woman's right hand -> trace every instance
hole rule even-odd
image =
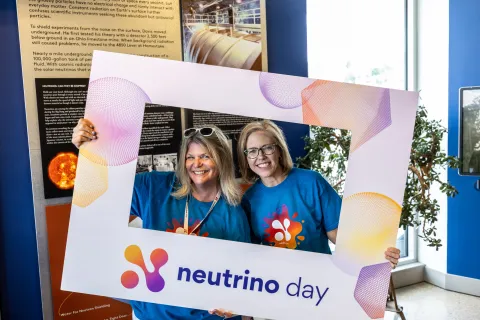
[[[76,127],[74,128],[72,136],[72,143],[78,148],[85,142],[86,142],[97,139],[97,133],[95,132],[93,124],[88,120],[84,118],[80,119]]]

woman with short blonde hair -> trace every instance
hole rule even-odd
[[[329,240],[335,243],[339,223],[341,200],[337,193],[323,177],[317,172],[293,167],[292,161],[283,132],[274,122],[268,120],[251,122],[244,127],[239,138],[238,149],[240,170],[245,180],[254,184],[245,192],[243,204],[249,219],[254,238],[252,240],[257,243],[278,247],[330,254]],[[385,253],[385,257],[395,267],[398,262],[400,251],[395,248],[388,248]]]
[[[276,147],[277,146],[280,153],[280,159],[281,173],[286,176],[293,167],[293,162],[289,152],[285,137],[283,131],[273,122],[266,120],[262,121],[257,121],[249,123],[243,128],[239,139],[238,150],[240,171],[242,176],[246,182],[253,183],[260,177],[249,167],[247,159],[244,154],[247,141],[251,134],[261,131],[269,135],[273,141]]]

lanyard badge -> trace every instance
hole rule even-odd
[[[210,208],[205,216],[195,228],[194,227],[190,233],[189,232],[189,228],[188,224],[189,216],[189,211],[188,207],[190,195],[187,196],[187,197],[184,216],[184,222],[183,233],[186,235],[195,235],[194,233],[197,229],[201,228],[200,227],[208,217],[213,210],[220,197],[221,192],[219,190]]]

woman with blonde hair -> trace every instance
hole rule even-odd
[[[341,206],[341,200],[339,196],[326,180],[317,171],[293,168],[293,162],[289,152],[285,137],[281,129],[273,121],[265,120],[248,123],[243,129],[239,137],[238,150],[240,171],[245,181],[253,184],[245,193],[243,201],[244,208],[248,215],[252,232],[252,242],[279,247],[329,254],[331,253],[328,241],[336,242],[337,231]],[[394,268],[398,262],[400,251],[395,248],[388,248],[384,254]]]
[[[180,149],[177,170],[176,172],[147,172],[136,175],[132,199],[131,214],[142,218],[143,228],[190,235],[194,235],[241,242],[250,242],[250,230],[245,213],[240,205],[241,191],[235,179],[232,153],[227,139],[220,129],[214,126],[192,128],[185,130]],[[135,301],[129,301],[137,318],[141,320],[154,319],[218,319],[217,315],[227,318],[234,315],[221,309],[214,309],[209,311],[192,309]],[[91,122],[82,118],[74,130],[72,141],[78,148],[84,143],[97,139],[97,135]]]

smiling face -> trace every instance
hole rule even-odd
[[[211,187],[216,187],[216,183],[219,172],[216,165],[208,151],[203,145],[193,142],[189,146],[186,154],[185,163],[186,169],[190,178],[196,187],[206,188]]]
[[[275,150],[271,155],[266,155],[260,150],[258,151],[258,155],[255,159],[251,159],[247,156],[248,165],[253,172],[259,176],[262,180],[271,178],[278,179],[282,178],[282,169],[280,163],[280,151],[278,146],[274,146]],[[255,149],[259,149],[263,147],[268,145],[275,144],[275,140],[267,133],[264,131],[256,131],[251,134],[248,138],[246,145],[247,150]]]

